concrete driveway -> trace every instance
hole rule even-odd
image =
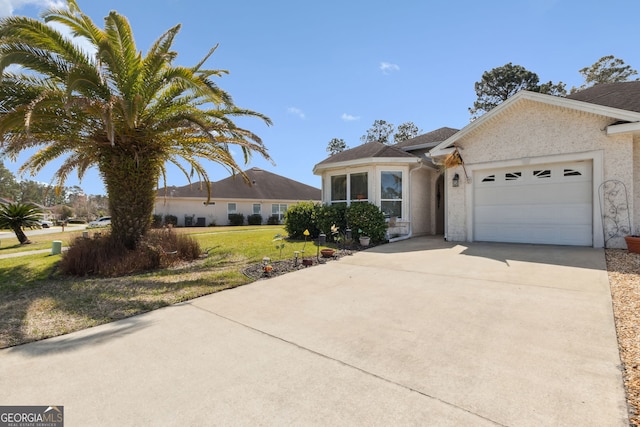
[[[587,248],[497,244],[455,244],[432,238],[418,238],[374,248],[337,261],[198,299],[114,323],[52,339],[0,351],[0,405],[63,405],[67,425],[359,425],[544,426],[551,425],[618,426],[629,425],[603,251]]]

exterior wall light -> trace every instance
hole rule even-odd
[[[457,173],[455,173],[452,180],[452,186],[455,187],[459,187],[459,174]]]

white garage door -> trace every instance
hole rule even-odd
[[[474,174],[474,241],[486,241],[592,246],[592,215],[593,209],[592,162],[585,161],[572,163],[549,164],[477,171]]]

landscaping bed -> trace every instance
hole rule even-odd
[[[623,371],[623,379],[626,390],[630,416],[630,423],[634,426],[640,426],[640,277],[640,255],[617,249],[606,249],[607,268],[609,277],[618,342]]]

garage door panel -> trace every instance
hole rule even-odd
[[[500,236],[500,238],[483,240],[486,241],[491,241],[513,243],[552,244],[563,245],[590,246],[592,243],[590,226],[570,225],[563,227],[557,227],[545,225],[539,225],[532,227],[523,227],[519,225],[509,224],[482,225],[478,231],[481,235],[494,236]]]
[[[593,193],[591,167],[591,162],[541,165],[497,170],[481,171],[474,173],[474,240],[531,243],[538,243],[591,246],[592,242]]]

